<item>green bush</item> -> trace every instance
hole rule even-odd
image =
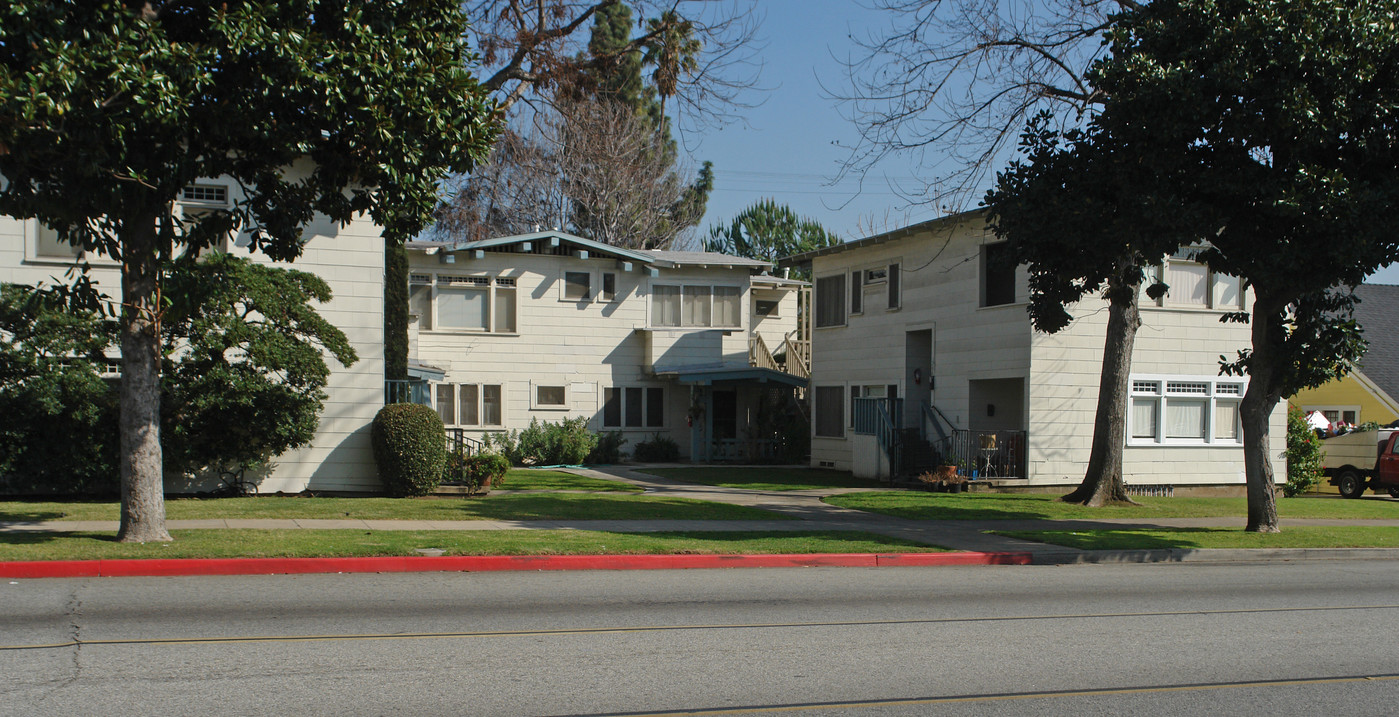
[[[464,458],[464,464],[465,484],[468,490],[468,496],[486,492],[502,483],[507,472],[510,467],[510,462],[503,455],[496,453],[483,452]]]
[[[374,457],[382,483],[389,494],[397,497],[428,494],[434,490],[442,479],[447,462],[445,429],[439,416],[431,407],[415,404],[392,404],[380,410],[372,423],[371,435]]]
[[[621,462],[623,456],[622,447],[626,442],[624,434],[619,431],[611,431],[598,434],[596,446],[586,458],[586,464],[612,464]]]
[[[530,426],[524,430],[507,433],[488,434],[484,439],[487,445],[503,454],[515,465],[574,465],[583,463],[598,444],[598,436],[587,430],[587,418],[580,417],[553,423],[542,422],[537,419],[532,419]]]
[[[634,446],[633,457],[636,461],[649,463],[660,462],[673,462],[678,460],[680,456],[680,449],[677,443],[668,437],[655,433],[651,440],[639,442]]]
[[[1288,410],[1286,458],[1287,466],[1287,479],[1284,485],[1284,495],[1290,497],[1296,496],[1306,492],[1319,483],[1322,476],[1322,463],[1324,452],[1321,447],[1321,441],[1308,424],[1302,411],[1295,407],[1289,405]]]

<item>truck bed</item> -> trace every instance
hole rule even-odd
[[[1325,453],[1322,466],[1327,469],[1335,469],[1349,467],[1370,470],[1375,466],[1381,446],[1395,429],[1385,429],[1377,431],[1354,432],[1325,439],[1320,444]]]

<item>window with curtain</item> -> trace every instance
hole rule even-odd
[[[673,327],[681,326],[681,299],[679,286],[670,286],[661,285],[652,287],[652,315],[651,322],[652,326]]]
[[[741,291],[740,287],[722,286],[714,286],[713,291],[713,326],[738,328],[741,324]]]
[[[1240,445],[1241,440],[1238,407],[1245,385],[1236,379],[1217,379],[1213,377],[1132,377],[1128,440],[1130,445]]]
[[[690,286],[683,286],[682,325],[696,327],[707,327],[711,325],[711,286]]]

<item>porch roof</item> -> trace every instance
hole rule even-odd
[[[699,385],[711,385],[715,383],[776,383],[797,388],[806,388],[809,381],[805,378],[768,368],[748,366],[695,366],[659,369],[655,372],[658,377],[673,379],[682,384]]]

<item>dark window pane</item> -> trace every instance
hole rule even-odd
[[[629,427],[641,427],[643,424],[643,392],[641,387],[627,387],[625,390],[625,425]]]
[[[608,387],[604,389],[603,423],[605,427],[620,427],[622,424],[622,402],[619,388]]]
[[[664,426],[664,387],[651,387],[646,389],[646,426],[658,428]]]

